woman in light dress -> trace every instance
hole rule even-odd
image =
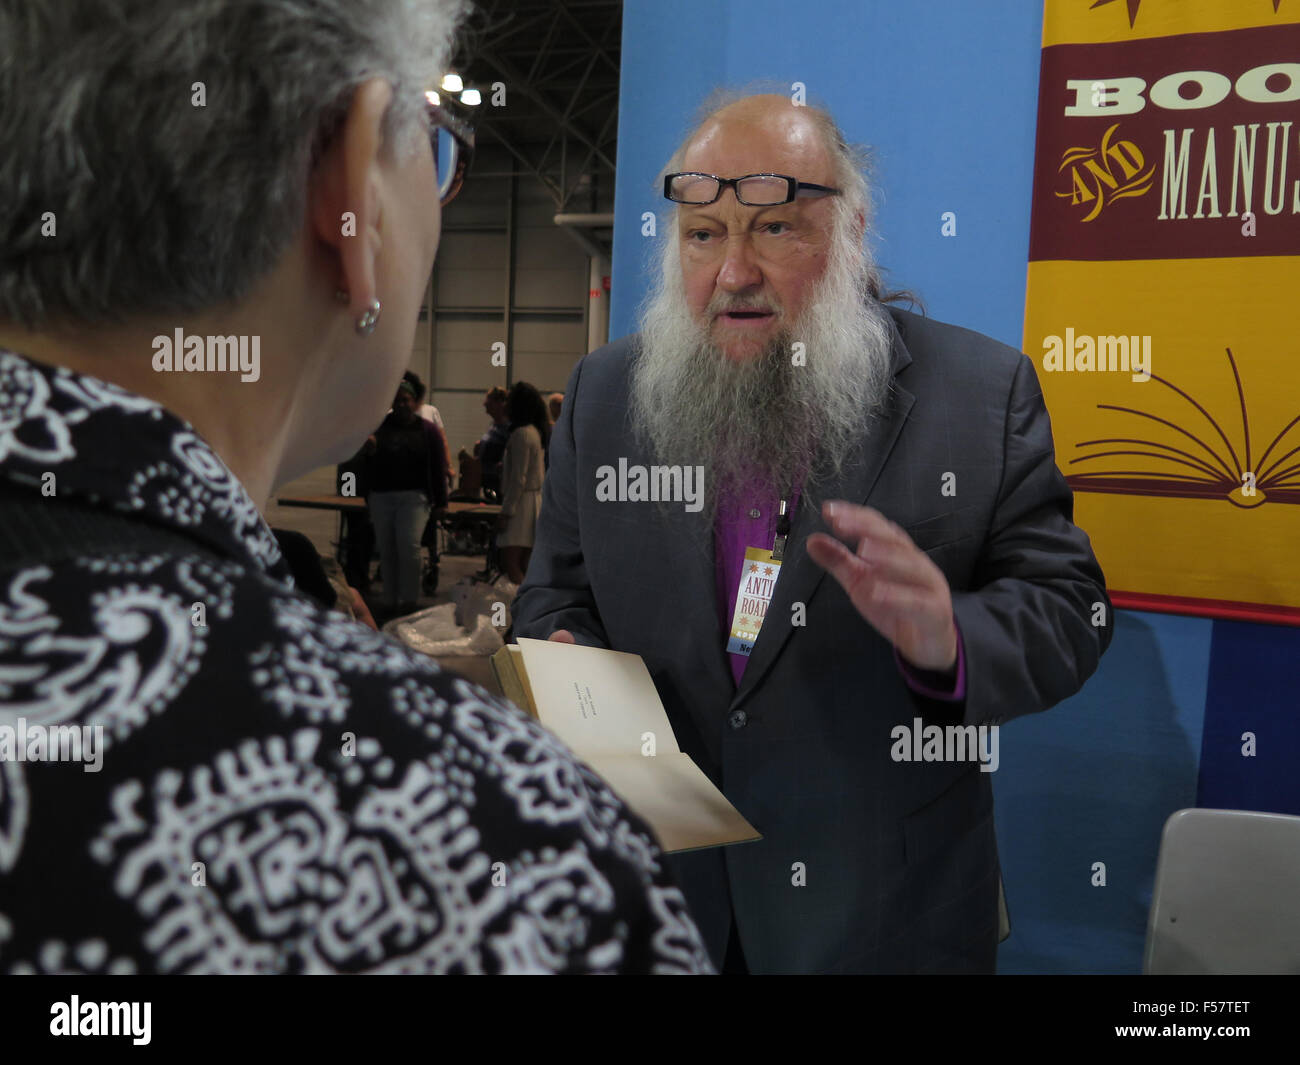
[[[503,569],[511,583],[522,583],[530,559],[541,502],[546,453],[549,444],[550,426],[545,402],[536,388],[525,382],[517,382],[509,389],[506,411],[511,426],[503,460],[501,483],[502,507],[498,525],[497,543],[500,550]]]

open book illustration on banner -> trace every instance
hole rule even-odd
[[[652,827],[665,851],[675,852],[756,840],[761,838],[687,754],[681,751],[645,663],[639,655],[579,645],[520,638],[519,642],[502,647],[492,658],[493,669],[506,697],[534,716],[606,780],[625,802]]]
[[[1241,377],[1231,348],[1226,348],[1240,410],[1242,448],[1239,453],[1224,427],[1195,397],[1164,378],[1148,373],[1150,379],[1174,392],[1196,411],[1178,411],[1190,424],[1182,424],[1154,412],[1118,404],[1096,404],[1098,410],[1110,410],[1139,417],[1167,427],[1163,429],[1143,426],[1150,437],[1160,434],[1179,443],[1196,445],[1192,450],[1145,437],[1105,437],[1080,441],[1075,448],[1108,447],[1070,460],[1070,466],[1097,459],[1125,456],[1120,465],[1145,465],[1144,469],[1121,469],[1067,474],[1067,480],[1073,490],[1201,499],[1226,499],[1237,507],[1249,509],[1267,502],[1300,504],[1300,446],[1292,447],[1269,462],[1275,451],[1280,451],[1289,432],[1300,424],[1300,415],[1296,415],[1273,437],[1256,461],[1252,454],[1251,428]],[[1158,450],[1116,449],[1108,445],[1131,445]]]

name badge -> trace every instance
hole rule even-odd
[[[734,608],[727,651],[748,656],[751,652],[766,615],[776,584],[782,563],[774,558],[771,551],[756,547],[746,549],[745,559]]]

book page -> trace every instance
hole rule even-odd
[[[527,675],[525,683],[532,695],[539,720],[585,760],[592,761],[601,755],[625,755],[641,757],[646,733],[654,733],[654,749],[661,755],[678,752],[677,741],[645,663],[638,655],[578,645],[523,638],[518,640]]]
[[[744,818],[685,753],[674,752],[653,757],[631,756],[608,757],[591,761],[591,765],[633,810],[651,825],[665,851],[674,852],[759,839],[760,835]]]

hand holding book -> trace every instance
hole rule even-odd
[[[577,644],[568,631],[559,630],[546,641],[523,639],[496,652],[491,662],[505,695],[535,717],[586,762],[653,828],[666,852],[689,850],[761,838],[687,754],[682,752],[644,661],[637,655]]]

